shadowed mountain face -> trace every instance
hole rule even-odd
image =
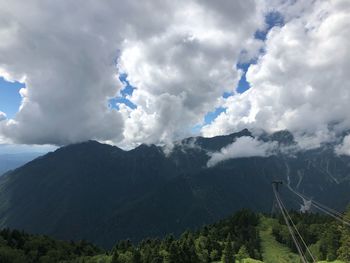
[[[8,171],[16,168],[21,166],[39,156],[41,154],[37,153],[18,153],[14,154],[0,154],[0,176],[4,173]]]
[[[227,160],[207,169],[206,164],[210,157],[207,153],[217,151],[242,136],[252,136],[247,129],[238,133],[211,138],[189,138],[175,145],[171,153],[166,156],[160,147],[142,145],[132,151],[124,151],[116,147],[92,141],[67,146],[39,158],[7,174],[0,178],[0,226],[21,229],[35,233],[44,233],[62,239],[79,239],[83,238],[109,248],[119,239],[139,240],[146,237],[162,236],[167,233],[179,233],[188,228],[198,227],[205,223],[213,222],[241,208],[248,208],[259,211],[271,212],[272,200],[271,181],[277,179],[282,180],[301,192],[335,208],[342,209],[349,203],[350,158],[335,156],[332,147],[325,146],[319,149],[301,152],[292,157],[280,154],[264,158],[260,157],[241,158]],[[269,136],[265,135],[260,138],[265,141],[274,140],[282,144],[289,145],[293,143],[293,138],[289,132],[281,132]],[[301,202],[286,187],[282,187],[281,193],[289,207],[297,208]]]

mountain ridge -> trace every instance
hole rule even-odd
[[[125,151],[117,147],[93,141],[89,141],[66,146],[32,161],[0,178],[0,226],[26,230],[32,233],[48,234],[60,239],[85,239],[109,248],[117,239],[129,238],[136,241],[149,236],[162,236],[170,232],[177,234],[188,228],[194,228],[206,223],[214,222],[242,208],[249,208],[256,211],[270,212],[272,203],[271,180],[283,180],[300,191],[336,208],[343,208],[350,201],[348,195],[350,170],[348,157],[338,157],[330,148],[299,152],[293,157],[279,154],[266,157],[254,157],[230,159],[208,168],[209,152],[219,151],[224,146],[243,136],[253,135],[247,130],[225,136],[209,138],[199,137],[186,139],[176,143],[169,154],[165,154],[161,146],[143,145],[129,151]],[[286,131],[273,135],[283,143],[293,143],[292,137]],[[297,209],[299,204],[292,200],[286,203]],[[292,198],[292,193],[284,190],[287,197]],[[331,191],[335,194],[330,198],[326,193]],[[264,136],[264,140],[269,141],[272,137]]]

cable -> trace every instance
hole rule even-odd
[[[283,217],[290,233],[292,237],[294,243],[297,249],[302,261],[305,263],[307,262],[303,251],[298,241],[292,228],[291,227],[289,222],[285,214],[285,210],[284,212],[283,210],[280,203],[278,201],[278,204],[281,210],[282,214]]]
[[[314,257],[309,249],[309,248],[304,240],[301,235],[297,228],[288,212],[288,211],[285,206],[280,197],[279,195],[278,198],[279,198],[282,205],[290,221],[296,232],[303,244],[306,249],[306,250],[312,259],[314,263],[315,262],[316,262],[315,258]]]
[[[284,219],[290,233],[292,237],[294,244],[295,244],[301,259],[303,263],[307,263],[307,261],[304,254],[296,237],[294,232],[286,215],[277,193],[275,184],[273,184],[273,191],[278,205]]]
[[[290,233],[291,233],[294,242],[297,248],[303,262],[307,262],[304,255],[297,240],[296,241],[295,235],[292,229],[290,229],[290,223],[291,223],[295,231],[299,237],[304,246],[305,246],[306,250],[311,257],[314,263],[316,261],[312,254],[301,235],[293,221],[287,210],[276,189],[276,184],[273,184],[273,190],[278,204],[281,211]],[[350,227],[350,221],[344,218],[343,214],[316,201],[309,198],[293,189],[288,183],[287,185],[289,190],[291,191],[303,200],[303,202],[307,201],[311,201],[311,205],[317,209],[323,212],[337,220]]]
[[[313,200],[310,198],[309,198],[302,194],[296,191],[289,186],[288,186],[290,190],[296,194],[301,198],[304,200],[310,200],[314,203],[315,203],[320,206],[332,213],[333,213],[339,216],[340,217],[344,216],[339,212],[320,203],[315,200]]]
[[[336,219],[340,221],[349,226],[350,226],[350,221],[344,218],[344,215],[337,211],[333,209],[326,207],[328,206],[323,205],[320,203],[316,201],[312,201],[312,203],[310,203],[316,207],[316,208],[319,207],[318,209],[322,209],[326,210],[330,213],[333,213],[335,218],[336,217],[337,217]]]
[[[331,213],[319,206],[315,204],[313,204],[314,206],[315,207],[320,210],[332,217],[337,220],[348,226],[350,226],[350,223],[337,216],[335,216],[335,215]]]
[[[350,226],[350,221],[347,221],[349,220],[343,218],[343,214],[316,201],[311,199],[296,191],[288,185],[288,189],[301,198],[301,199],[306,200],[311,200],[311,205],[334,218],[339,221],[343,223],[348,226]]]
[[[316,262],[314,257],[313,256],[306,243],[302,237],[296,226],[288,212],[288,211],[285,206],[280,196],[278,194],[279,201],[283,207],[283,208],[291,223],[295,231],[299,237],[303,244],[306,249],[306,250],[311,257],[314,263],[315,262]]]

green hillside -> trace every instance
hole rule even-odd
[[[119,241],[110,251],[101,249],[85,241],[73,242],[59,241],[46,236],[31,235],[15,230],[11,231],[7,229],[0,231],[0,263],[49,263],[53,262],[70,263],[215,263],[295,263],[300,262],[293,243],[290,239],[289,234],[280,217],[272,218],[246,210],[241,210],[230,217],[214,224],[205,226],[196,231],[186,231],[177,238],[171,235],[162,239],[156,238],[146,239],[136,245],[128,240]],[[343,226],[328,217],[314,214],[304,215],[297,213],[291,213],[293,220],[303,236],[314,256],[321,262],[343,263],[350,262],[350,228]]]

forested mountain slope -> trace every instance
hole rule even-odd
[[[0,226],[21,229],[32,233],[47,234],[60,239],[73,240],[86,239],[99,245],[109,248],[118,240],[130,238],[133,242],[148,237],[164,236],[168,233],[179,234],[188,228],[192,229],[207,223],[214,222],[242,208],[266,212],[271,210],[273,197],[271,187],[271,180],[282,180],[301,192],[335,208],[344,209],[350,199],[349,192],[350,158],[337,156],[329,144],[317,149],[297,152],[292,155],[280,153],[266,157],[253,157],[229,159],[208,168],[207,163],[211,155],[239,138],[252,135],[247,129],[238,133],[210,138],[189,138],[174,144],[172,151],[165,154],[163,148],[155,145],[142,145],[130,151],[124,151],[116,147],[92,141],[66,146],[39,158],[11,172],[0,178]],[[293,145],[293,136],[287,132],[280,132],[272,135],[261,136],[260,140],[273,141],[281,145]],[[291,208],[299,208],[300,200],[296,200],[294,195],[285,186],[282,190],[286,198],[286,204]]]

